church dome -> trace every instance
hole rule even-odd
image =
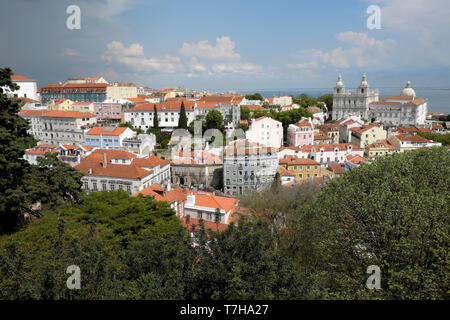
[[[409,81],[407,81],[407,83],[404,89],[402,90],[401,95],[402,96],[412,96],[414,99],[416,96],[415,92],[413,88],[411,88],[411,82]]]
[[[335,87],[344,87],[344,85],[342,81],[342,76],[339,72],[338,78],[338,82],[337,80]]]
[[[367,81],[366,75],[364,74],[363,74],[361,82],[359,86],[362,87],[368,87],[369,85]]]

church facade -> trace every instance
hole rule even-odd
[[[361,117],[373,122],[387,123],[389,122],[395,125],[420,125],[425,123],[427,111],[427,99],[417,97],[414,91],[409,80],[406,85],[399,96],[379,97],[379,93],[377,89],[371,89],[369,85],[365,73],[362,77],[361,83],[356,90],[347,90],[343,83],[341,74],[339,74],[338,79],[334,87],[332,118],[336,120],[352,115]]]

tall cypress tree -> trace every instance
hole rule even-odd
[[[20,87],[11,81],[12,70],[8,68],[0,68],[0,148],[1,150],[0,163],[1,172],[0,177],[0,234],[9,233],[14,231],[21,226],[24,221],[24,214],[30,204],[26,196],[25,183],[24,178],[30,169],[30,165],[23,158],[26,149],[36,145],[36,139],[26,131],[31,127],[25,119],[18,115],[19,109],[19,105],[17,99],[9,99],[2,88],[8,88],[13,92]]]
[[[159,124],[157,111],[156,104],[154,104],[154,112],[153,127],[155,129],[159,129]]]
[[[184,129],[188,129],[188,122],[185,108],[184,103],[182,100],[180,114],[178,125],[178,128]]]

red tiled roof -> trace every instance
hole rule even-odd
[[[181,102],[177,101],[168,101],[170,102],[154,103],[146,103],[140,104],[133,108],[125,112],[144,111],[152,111],[154,110],[154,106],[156,105],[157,111],[165,110],[174,111],[180,111],[181,109]],[[188,110],[192,110],[194,106],[195,102],[196,101],[186,101],[185,103],[184,101],[185,109]]]
[[[355,164],[360,164],[362,162],[367,162],[369,161],[365,158],[355,154],[350,154],[346,156],[347,160]]]
[[[346,172],[344,168],[341,164],[337,163],[330,163],[328,166],[328,168],[336,174],[344,174]]]
[[[394,146],[391,144],[386,140],[381,140],[376,142],[375,142],[367,146],[366,148],[384,148],[395,149],[399,149],[399,148]]]
[[[11,75],[11,80],[14,81],[35,81],[33,80],[20,75]]]
[[[57,145],[47,144],[42,144],[26,150],[25,153],[28,154],[39,154],[43,155],[48,152],[53,153],[55,153],[58,146]]]
[[[279,164],[296,165],[320,165],[320,163],[311,159],[307,158],[299,158],[295,156],[286,155],[284,158],[279,159]]]
[[[105,169],[99,162],[89,161],[84,160],[74,167],[87,175],[99,176],[124,178],[131,179],[138,179],[146,176],[152,173],[152,170],[146,170],[137,166],[133,164],[129,165],[115,164],[108,163]],[[90,175],[89,170],[92,169],[92,173]]]
[[[96,115],[92,113],[86,113],[77,111],[73,111],[51,110],[21,110],[20,113],[22,115],[33,115],[45,117],[52,117],[71,118],[75,118],[92,117],[96,117]]]
[[[99,126],[101,127],[94,127],[89,130],[86,134],[86,135],[97,136],[118,136],[122,134],[128,128],[126,127],[117,127],[112,131],[105,130],[105,127]]]

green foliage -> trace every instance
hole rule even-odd
[[[185,108],[184,102],[182,100],[180,114],[178,125],[178,128],[183,129],[188,129],[188,121]]]
[[[318,272],[325,275],[320,280],[326,284],[327,291],[322,291],[321,297],[328,298],[364,299],[371,298],[396,299],[442,299],[448,296],[449,274],[449,253],[450,160],[448,151],[444,148],[432,148],[427,150],[407,152],[380,159],[369,165],[364,165],[327,184],[318,198],[314,208],[317,232],[314,236],[318,255],[322,257]],[[364,286],[367,276],[364,271],[371,265],[378,265],[381,269],[381,290],[367,290]]]
[[[156,104],[154,104],[154,110],[153,127],[155,129],[159,129],[159,121],[157,111]]]
[[[250,118],[250,112],[249,108],[244,106],[240,106],[240,110],[241,120],[249,120]]]
[[[416,134],[425,138],[433,141],[442,143],[443,146],[450,146],[450,133],[443,134],[439,133],[431,132],[423,132],[417,131]]]
[[[53,208],[66,202],[76,202],[80,200],[83,194],[81,178],[84,174],[69,165],[57,159],[57,154],[46,153],[43,157],[38,158],[38,165],[32,165],[26,177],[27,183],[25,187],[28,199],[31,203],[40,202],[41,205]]]
[[[218,129],[222,131],[224,127],[223,124],[223,117],[220,111],[216,110],[213,110],[209,111],[205,118],[205,121],[206,129]]]
[[[306,94],[300,94],[300,95],[293,99],[293,103],[299,104],[301,107],[306,108],[310,106],[314,106],[316,105],[318,100],[317,99]]]
[[[317,100],[318,101],[323,102],[325,103],[328,110],[328,111],[332,111],[333,103],[333,94],[325,94],[323,95],[318,97]],[[318,104],[319,106],[321,105],[319,104]]]
[[[13,232],[22,226],[25,222],[23,216],[25,212],[31,203],[27,199],[25,188],[26,184],[25,178],[30,168],[28,163],[22,159],[26,149],[36,145],[36,139],[26,131],[30,128],[28,121],[18,115],[19,109],[19,105],[17,99],[9,99],[4,92],[2,88],[7,87],[12,90],[17,90],[19,87],[11,81],[12,70],[8,68],[0,68],[0,143],[1,147],[0,162],[0,234]]]
[[[143,134],[144,132],[145,131],[139,128],[135,128],[131,122],[124,122],[126,123],[121,123],[120,122],[119,127],[127,127],[134,131],[137,134]]]
[[[250,128],[249,127],[248,125],[244,123],[241,123],[237,125],[238,130],[239,129],[243,129],[241,130],[246,131]]]
[[[264,100],[264,99],[260,93],[254,93],[256,94],[251,94],[245,95],[245,98],[248,100]]]

